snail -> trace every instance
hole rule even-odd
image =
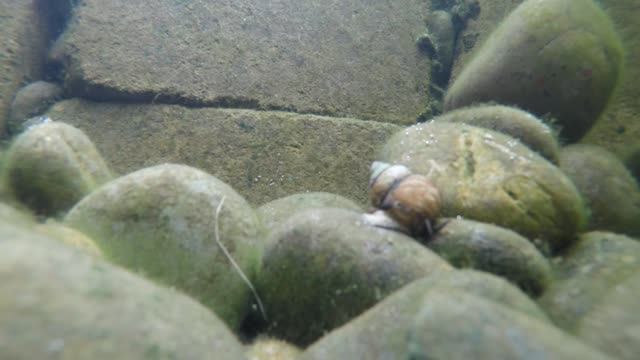
[[[441,199],[438,189],[425,176],[412,173],[406,166],[397,164],[394,165],[376,161],[371,165],[370,192],[370,198],[373,206],[378,209],[370,217],[372,223],[383,225],[379,227],[390,228],[388,219],[384,219],[385,215],[398,225],[394,228],[415,237],[428,237],[434,233],[432,222],[440,215],[441,205]],[[381,209],[385,214],[380,213]]]

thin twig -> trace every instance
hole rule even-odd
[[[228,251],[219,238],[218,223],[219,215],[223,205],[225,197],[223,196],[216,210],[215,218],[214,229],[215,240],[225,255],[231,263],[243,280],[247,285],[250,289],[254,296],[257,302],[258,306],[265,321],[267,320],[266,312],[262,302],[256,290],[253,285],[244,273]]]

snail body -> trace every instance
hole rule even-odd
[[[374,162],[371,167],[372,173],[370,180],[370,198],[373,206],[383,211],[403,228],[412,236],[430,235],[432,231],[430,222],[434,220],[440,215],[441,205],[441,198],[438,190],[425,176],[412,173],[406,166],[389,164],[380,162]]]

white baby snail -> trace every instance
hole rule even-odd
[[[370,197],[373,206],[384,211],[387,215],[399,224],[401,228],[407,229],[409,235],[417,237],[429,236],[434,232],[430,223],[440,215],[441,205],[441,199],[438,189],[425,176],[412,173],[406,166],[397,164],[394,165],[375,161],[371,167],[370,190]]]

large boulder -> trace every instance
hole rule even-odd
[[[221,320],[200,304],[176,290],[163,287],[123,269],[85,254],[59,242],[2,221],[0,225],[0,332],[0,357],[4,359],[22,360],[37,359],[192,359],[244,360],[243,347]]]
[[[583,144],[573,144],[562,149],[560,153],[560,167],[571,179],[581,194],[590,211],[588,230],[603,230],[640,237],[640,188],[636,180],[615,155],[598,146]]]
[[[213,310],[232,328],[236,329],[249,310],[252,298],[249,285],[243,279],[254,280],[262,251],[261,230],[255,213],[248,203],[229,186],[211,175],[197,169],[181,165],[166,164],[140,170],[109,182],[83,199],[67,215],[65,223],[84,232],[97,242],[108,260],[142,273],[151,278],[182,290]]]
[[[142,168],[167,162],[184,164],[202,169],[230,184],[252,204],[258,205],[296,193],[311,191],[331,192],[350,198],[361,204],[368,204],[368,189],[369,167],[375,152],[392,134],[402,128],[393,124],[271,111],[261,111],[205,108],[195,109],[172,105],[95,103],[74,99],[55,104],[47,114],[51,119],[65,121],[78,127],[88,134],[116,172],[126,174]]]
[[[446,111],[475,103],[492,101],[518,106],[539,116],[551,115],[561,128],[561,135],[570,141],[577,141],[589,130],[605,108],[621,73],[623,54],[622,44],[606,14],[591,0],[527,0],[515,9],[491,35],[457,77],[447,92],[444,105]]]
[[[301,346],[305,346],[316,340],[326,332],[345,323],[402,286],[418,278],[452,270],[448,263],[409,237],[400,233],[374,227],[364,221],[360,212],[336,208],[323,208],[307,210],[291,217],[271,233],[258,280],[258,291],[263,298],[268,317],[267,332]]]
[[[414,40],[424,27],[428,6],[421,0],[360,0],[345,2],[320,2],[309,0],[261,1],[240,0],[230,1],[205,1],[159,0],[151,4],[120,0],[112,1],[89,0],[81,3],[55,50],[66,63],[66,86],[76,95],[99,100],[118,99],[248,108],[292,110],[299,112],[388,121],[401,124],[411,124],[422,111],[427,99],[429,60],[419,52]]]
[[[442,216],[451,217],[462,216],[469,219],[495,224],[515,231],[535,242],[544,251],[556,249],[570,242],[586,221],[585,209],[581,197],[569,179],[555,166],[513,138],[491,130],[458,123],[431,122],[408,127],[391,137],[380,153],[380,160],[390,163],[399,163],[408,166],[413,172],[427,176],[439,188],[443,205]]]
[[[48,122],[37,125],[15,138],[7,152],[4,162],[2,180],[6,188],[16,200],[26,205],[38,214],[48,216],[61,216],[86,195],[111,179],[112,175],[106,163],[95,146],[85,133],[71,125],[61,122]]]

